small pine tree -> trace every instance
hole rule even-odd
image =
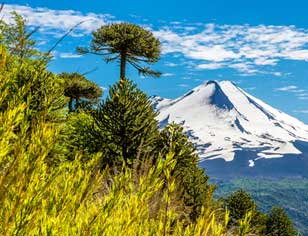
[[[266,223],[266,232],[265,234],[269,236],[293,236],[297,235],[291,220],[290,219],[283,208],[279,207],[273,207],[269,215],[268,219]]]

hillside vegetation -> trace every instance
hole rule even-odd
[[[93,33],[92,48],[79,49],[81,53],[109,54],[104,58],[107,62],[115,60],[120,62],[120,80],[110,87],[108,97],[101,101],[100,97],[102,92],[96,84],[86,79],[83,74],[62,72],[59,76],[47,70],[52,54],[38,51],[31,36],[34,32],[28,32],[24,20],[16,14],[12,14],[16,22],[8,24],[0,21],[0,45],[0,235],[22,235],[165,235],[281,235],[292,236],[296,234],[291,221],[281,207],[275,207],[268,215],[257,210],[257,206],[249,194],[240,190],[220,200],[213,200],[214,186],[208,183],[209,178],[198,165],[198,159],[193,144],[189,142],[181,127],[174,124],[167,125],[163,130],[159,130],[152,105],[147,96],[130,80],[124,76],[127,62],[145,75],[159,76],[159,72],[153,71],[148,67],[159,59],[160,43],[148,30],[130,24],[120,23],[105,26]]]
[[[231,193],[237,189],[241,188],[250,193],[255,200],[260,210],[264,212],[270,212],[272,206],[279,205],[284,207],[291,218],[294,222],[296,228],[300,231],[302,235],[308,235],[308,210],[308,178],[294,178],[272,179],[256,178],[258,179],[244,178],[237,178],[229,181],[223,180],[213,180],[219,187],[215,193],[215,197],[223,196]]]

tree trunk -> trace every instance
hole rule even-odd
[[[79,108],[79,97],[76,98],[75,111]]]
[[[122,52],[121,54],[121,58],[120,71],[120,79],[125,78],[126,74],[126,52]]]
[[[73,99],[71,96],[69,99],[69,105],[68,103],[69,111],[70,112],[74,111],[73,110],[73,106],[72,108],[73,104]]]

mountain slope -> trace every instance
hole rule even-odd
[[[292,163],[296,161],[295,169],[299,166],[302,171],[308,170],[308,162],[305,156],[305,151],[307,147],[306,142],[308,142],[308,126],[296,119],[266,104],[260,100],[250,95],[229,81],[208,81],[203,84],[195,88],[183,96],[173,100],[156,97],[151,97],[155,109],[159,112],[158,119],[162,127],[171,122],[182,124],[192,142],[196,145],[201,161],[213,160],[206,165],[213,165],[213,171],[218,166],[226,166],[226,162],[232,162],[235,167],[234,172],[239,166],[238,162],[243,169],[243,172],[257,166],[271,170],[272,163],[274,159],[284,159],[282,163],[282,169],[288,165],[292,168]],[[289,159],[293,162],[289,165]],[[272,160],[266,162],[263,160]]]

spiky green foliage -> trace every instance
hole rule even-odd
[[[99,28],[97,31],[93,32],[93,37],[91,45],[89,49],[85,48],[76,48],[81,53],[90,53],[102,56],[106,62],[119,61],[120,63],[120,78],[126,78],[126,65],[127,63],[133,66],[140,73],[144,75],[156,76],[160,76],[160,73],[152,70],[147,66],[142,66],[143,63],[148,64],[152,64],[158,61],[160,56],[160,43],[151,32],[139,26],[129,23],[112,23],[114,24],[105,25]]]
[[[85,76],[78,73],[68,73],[64,72],[59,75],[64,81],[64,95],[69,98],[69,102],[68,104],[69,110],[70,112],[74,111],[79,108],[80,108],[82,102],[84,105],[96,103],[98,102],[98,98],[102,96],[102,89],[95,83],[86,79]]]
[[[186,209],[186,214],[188,214],[190,219],[194,221],[200,215],[202,207],[209,203],[211,200],[214,187],[207,183],[209,177],[204,173],[204,169],[198,168],[198,157],[194,145],[188,140],[188,136],[184,132],[181,126],[174,124],[169,124],[160,132],[160,138],[158,142],[158,150],[162,153],[172,152],[177,162],[172,174],[176,180],[179,194],[178,196],[182,199]]]
[[[65,236],[76,235],[154,235],[224,235],[226,223],[220,223],[216,220],[214,211],[210,209],[204,210],[196,224],[191,224],[185,227],[181,221],[177,220],[177,215],[173,209],[161,209],[160,214],[155,218],[150,217],[150,207],[148,202],[155,192],[161,189],[163,182],[159,177],[162,172],[172,168],[174,161],[171,155],[151,169],[147,176],[140,177],[138,186],[134,184],[131,171],[127,170],[114,177],[96,171],[98,158],[94,158],[85,166],[77,159],[73,162],[62,162],[59,166],[48,167],[45,163],[45,158],[49,148],[53,145],[55,130],[51,127],[44,127],[46,124],[38,124],[38,129],[28,141],[22,140],[32,144],[30,150],[18,145],[11,147],[11,151],[22,150],[21,155],[7,155],[1,144],[2,163],[11,171],[1,168],[1,172],[6,174],[1,176],[0,209],[0,235],[49,235],[61,235]],[[113,181],[111,187],[106,180]],[[24,122],[21,118],[18,122]],[[5,139],[1,135],[1,140]],[[10,162],[10,158],[15,160]]]
[[[16,93],[21,89],[27,88],[32,94],[30,102],[29,100],[30,112],[31,112],[33,121],[36,119],[40,119],[40,116],[47,115],[49,120],[57,121],[62,119],[63,115],[62,111],[65,105],[65,97],[63,96],[63,92],[62,81],[55,75],[46,70],[45,66],[42,65],[38,67],[34,65],[29,61],[25,61],[20,65],[16,68],[9,69],[7,73],[13,78],[10,84],[10,92],[11,96]],[[20,99],[27,101],[29,98],[26,93],[21,95]],[[8,105],[4,102],[1,107],[4,108]],[[13,66],[11,63],[9,67]]]
[[[242,189],[239,189],[231,194],[227,197],[223,199],[224,206],[230,211],[231,222],[236,222],[239,220],[244,218],[248,211],[253,211],[256,209],[256,205],[254,201],[250,195]]]
[[[91,153],[103,152],[104,156],[102,162],[103,166],[110,165],[108,166],[122,165],[123,160],[130,166],[137,157],[149,155],[155,147],[155,142],[158,136],[158,125],[155,119],[156,115],[145,93],[138,89],[134,83],[126,79],[122,79],[114,85],[109,88],[109,95],[97,108],[83,112],[70,116],[63,133],[63,141],[68,150],[74,150],[74,153],[79,152],[93,154]]]
[[[266,223],[266,230],[265,234],[269,236],[293,236],[297,235],[297,232],[296,232],[292,223],[290,219],[282,207],[273,207],[269,215],[268,219]]]
[[[246,218],[248,213],[250,214],[249,223],[250,228],[249,229],[249,233],[253,233],[259,235],[263,235],[265,231],[267,219],[267,215],[257,210],[257,206],[251,195],[242,189],[240,189],[221,199],[223,205],[230,213],[230,217],[229,226],[231,230],[234,230],[234,226],[236,226],[235,229],[236,230],[238,224],[242,222]]]
[[[109,96],[99,105],[98,109],[93,111],[92,114],[95,125],[97,128],[96,136],[99,141],[98,145],[105,154],[104,163],[112,165],[122,163],[123,159],[130,166],[138,156],[145,156],[153,150],[156,139],[158,135],[158,125],[156,119],[155,121],[156,114],[153,109],[151,103],[148,99],[146,94],[141,91],[133,82],[127,79],[122,79],[114,85],[109,88]]]

